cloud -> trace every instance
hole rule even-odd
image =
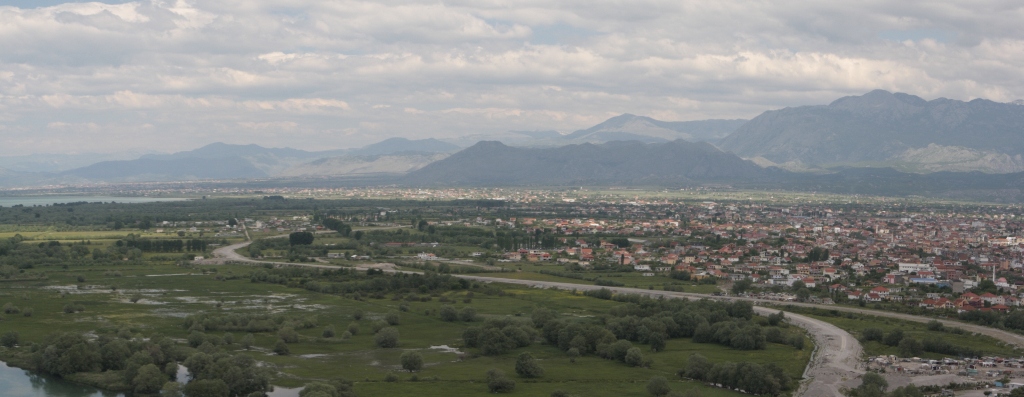
[[[460,0],[403,2],[283,0],[242,1],[142,0],[95,2],[17,2],[0,10],[0,118],[6,143],[0,155],[38,151],[76,151],[87,145],[101,151],[146,149],[185,150],[216,141],[318,149],[358,146],[390,137],[445,137],[535,129],[573,131],[625,112],[675,120],[751,117],[771,108],[822,103],[880,88],[934,98],[1012,100],[1024,97],[1024,38],[1018,33],[1024,6],[995,0],[900,2],[873,0],[861,2],[780,2],[638,0],[629,2]]]

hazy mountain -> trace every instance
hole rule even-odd
[[[720,141],[718,146],[746,158],[762,158],[776,164],[802,164],[812,166],[856,165],[895,166],[909,171],[976,170],[991,172],[1012,172],[1024,169],[1019,156],[1024,154],[1024,106],[978,99],[966,102],[942,98],[930,101],[911,95],[877,90],[864,95],[840,98],[828,105],[795,107],[766,112],[751,120]]]
[[[33,172],[53,173],[81,167],[103,161],[129,160],[137,158],[147,153],[139,152],[118,152],[116,153],[92,153],[70,154],[38,153],[26,155],[8,156],[0,156],[0,167],[12,172]]]
[[[452,153],[462,149],[454,144],[431,138],[418,140],[411,140],[404,138],[392,138],[373,144],[368,145],[362,148],[349,151],[348,154],[363,155],[384,155],[407,152],[434,153]]]
[[[220,158],[189,157],[165,159],[149,158],[143,158],[134,160],[102,162],[85,167],[63,172],[59,176],[68,177],[75,177],[90,181],[117,182],[192,180],[209,179],[239,179],[267,177],[269,175],[256,167],[248,160],[238,156],[229,156]]]
[[[769,175],[776,171],[763,169],[732,154],[723,152],[708,143],[696,143],[676,140],[668,143],[649,144],[633,141],[619,141],[602,144],[582,144],[553,148],[517,148],[493,141],[485,141],[408,174],[404,179],[406,183],[416,185],[564,185],[585,184],[674,185],[705,181],[724,182],[753,179]]]
[[[449,154],[439,153],[425,153],[408,152],[399,154],[379,155],[349,155],[320,159],[290,168],[276,175],[278,177],[325,176],[379,174],[402,174],[419,169],[428,164],[446,158]]]
[[[555,147],[569,144],[592,143],[598,144],[614,141],[638,141],[648,143],[662,143],[679,139],[695,142],[715,142],[731,133],[746,122],[746,120],[717,120],[679,121],[669,122],[657,120],[649,117],[622,113],[590,128],[563,135],[555,131],[508,131],[504,133],[468,136],[446,140],[464,147],[470,146],[480,141],[498,141],[510,146],[531,147]]]
[[[588,129],[576,131],[566,136],[565,139],[578,143],[588,142],[597,143],[619,140],[638,140],[652,142],[663,142],[681,139],[693,142],[713,142],[728,135],[744,124],[747,120],[709,120],[674,122],[659,121],[649,117],[624,114],[612,118]]]
[[[404,173],[446,156],[437,154],[457,150],[456,146],[433,139],[413,140],[402,138],[392,138],[363,148],[322,151],[307,151],[289,148],[266,148],[255,144],[241,145],[214,143],[192,150],[168,154],[150,154],[134,160],[106,161],[62,172],[54,181],[69,182],[105,182],[219,179],[240,179],[273,177],[314,176],[380,173]]]

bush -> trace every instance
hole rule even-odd
[[[468,306],[461,309],[458,316],[460,321],[467,322],[471,322],[475,321],[477,317],[477,313],[475,309]]]
[[[538,378],[543,376],[544,370],[528,352],[522,352],[517,358],[515,368],[517,375],[524,378]]]
[[[348,325],[347,330],[350,334],[354,336],[359,334],[360,328],[358,324],[354,322]]]
[[[387,324],[392,326],[396,326],[400,324],[400,317],[398,313],[393,311],[388,313],[385,316],[385,320]]]
[[[900,328],[895,328],[885,335],[884,339],[881,341],[885,344],[889,346],[895,346],[899,345],[904,338],[904,332]]]
[[[666,378],[659,376],[651,378],[646,386],[646,389],[650,395],[657,397],[666,396],[671,392],[668,382]]]
[[[361,310],[356,310],[352,315],[354,320],[358,321],[362,319],[364,315],[364,312]]]
[[[385,327],[378,332],[374,337],[374,341],[377,346],[383,348],[392,348],[397,347],[399,340],[399,333],[397,329],[392,327]]]
[[[15,331],[9,331],[0,336],[0,345],[5,347],[12,348],[16,346],[19,342],[19,333]]]
[[[930,331],[943,331],[944,327],[944,325],[940,322],[936,320],[932,320],[927,323],[927,329]]]
[[[624,362],[628,365],[635,367],[644,366],[644,357],[642,353],[639,348],[633,347],[627,350],[627,352],[624,358]]]
[[[421,354],[417,352],[413,351],[406,351],[400,356],[400,360],[402,368],[410,372],[413,372],[421,370],[423,366],[423,359]]]
[[[279,338],[286,343],[297,343],[299,340],[299,336],[297,332],[293,328],[289,327],[286,327],[281,329],[278,333]]]
[[[278,355],[290,355],[290,350],[285,341],[279,339],[274,346],[273,352]]]
[[[877,328],[865,328],[861,333],[862,335],[861,340],[864,342],[873,341],[877,341],[882,342],[884,338],[884,333],[881,329]]]
[[[454,322],[458,320],[459,316],[458,317],[458,312],[453,306],[445,304],[447,305],[443,305],[439,311],[439,316],[442,321],[450,322]]]
[[[506,393],[514,391],[516,384],[514,380],[507,378],[503,372],[497,369],[492,369],[487,371],[488,390],[493,393]]]
[[[333,326],[328,326],[326,327],[325,327],[322,333],[322,337],[327,338],[333,338],[335,335],[335,330]]]

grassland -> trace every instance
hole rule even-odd
[[[645,382],[654,375],[672,379],[691,353],[699,352],[714,361],[746,361],[782,364],[791,376],[798,378],[807,364],[811,349],[796,350],[786,345],[770,344],[766,351],[742,351],[711,344],[697,344],[687,339],[670,339],[664,352],[644,352],[654,360],[650,368],[637,368],[587,355],[573,363],[555,347],[538,343],[501,356],[479,356],[471,349],[460,355],[448,349],[430,347],[443,345],[460,350],[462,330],[475,323],[445,322],[437,317],[443,298],[455,307],[473,306],[483,318],[527,315],[539,306],[555,310],[563,316],[581,318],[600,316],[619,303],[556,291],[507,286],[508,296],[477,294],[465,304],[466,292],[452,292],[431,298],[428,302],[384,299],[357,300],[274,284],[250,282],[248,275],[255,269],[242,266],[188,267],[146,262],[142,265],[113,265],[28,270],[46,274],[45,281],[0,282],[0,303],[12,303],[23,310],[31,308],[33,316],[3,315],[4,329],[20,332],[23,347],[41,341],[52,332],[113,333],[127,326],[138,336],[162,335],[184,340],[189,334],[182,326],[182,317],[196,313],[279,313],[317,317],[318,327],[300,330],[300,342],[289,345],[292,354],[283,357],[270,352],[278,337],[271,333],[258,333],[252,350],[242,350],[238,343],[225,347],[267,363],[275,372],[273,384],[294,388],[312,380],[346,378],[355,381],[355,390],[361,395],[474,396],[487,394],[483,372],[492,367],[513,375],[516,354],[529,350],[547,371],[545,377],[535,380],[518,379],[517,395],[547,395],[556,389],[587,396],[645,396]],[[401,313],[401,343],[397,349],[380,349],[373,345],[371,324],[404,303],[409,310]],[[415,374],[401,373],[398,356],[406,350],[422,351],[426,368]],[[673,381],[673,389],[681,391],[700,386],[705,396],[736,396],[740,394],[706,387],[693,382]],[[340,335],[354,321],[362,331],[349,339],[320,337],[324,326],[332,325]],[[0,357],[11,357],[25,353],[26,347],[10,350],[0,348]],[[68,315],[61,309],[68,304],[81,305],[85,311]],[[386,375],[399,373],[398,382],[387,382]],[[352,319],[356,310],[365,313],[360,321]],[[236,331],[235,341],[244,335]]]

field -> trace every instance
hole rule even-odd
[[[650,368],[628,367],[622,363],[586,355],[573,363],[559,349],[539,342],[504,355],[482,356],[473,349],[462,348],[461,332],[473,323],[441,321],[437,314],[442,305],[473,306],[482,318],[527,318],[536,307],[552,308],[564,317],[583,319],[602,316],[619,303],[559,291],[503,286],[504,296],[477,293],[466,303],[466,291],[435,294],[427,302],[366,298],[359,300],[275,284],[250,282],[249,274],[258,268],[239,266],[179,266],[148,261],[136,265],[118,264],[26,271],[45,273],[46,281],[0,282],[0,303],[10,303],[23,311],[31,308],[32,316],[3,315],[4,329],[19,332],[22,346],[41,342],[53,331],[110,334],[128,327],[134,335],[148,337],[162,335],[184,341],[190,333],[182,325],[184,316],[199,313],[285,313],[291,316],[314,317],[318,326],[299,330],[300,340],[289,345],[291,355],[281,356],[271,352],[278,335],[271,333],[256,333],[254,348],[245,351],[236,343],[221,348],[250,355],[274,368],[273,385],[295,388],[313,380],[350,379],[359,395],[415,395],[419,396],[488,395],[483,372],[494,367],[514,376],[515,356],[528,350],[546,370],[545,377],[536,380],[518,379],[516,395],[546,395],[558,389],[580,396],[644,396],[646,381],[655,375],[671,379],[673,389],[681,391],[700,386],[705,396],[731,396],[740,394],[702,386],[694,382],[678,381],[675,373],[692,353],[699,352],[715,362],[725,361],[781,364],[794,379],[799,377],[807,363],[811,349],[796,350],[787,345],[770,344],[766,350],[741,351],[713,344],[697,344],[686,338],[669,340],[664,351],[653,353],[644,348],[644,354],[653,359]],[[374,346],[372,325],[390,311],[400,313],[400,345],[392,350]],[[398,357],[406,350],[421,351],[426,366],[414,375],[401,370]],[[320,337],[325,326],[333,326],[340,335],[354,322],[361,331],[349,339]],[[13,363],[25,358],[25,348],[0,350],[0,355]],[[85,311],[69,314],[61,309],[70,304],[82,306]],[[364,313],[361,321],[352,319],[356,310]],[[397,375],[397,379],[386,380],[390,373]],[[245,333],[235,332],[235,342]],[[409,311],[400,312],[403,303]]]

